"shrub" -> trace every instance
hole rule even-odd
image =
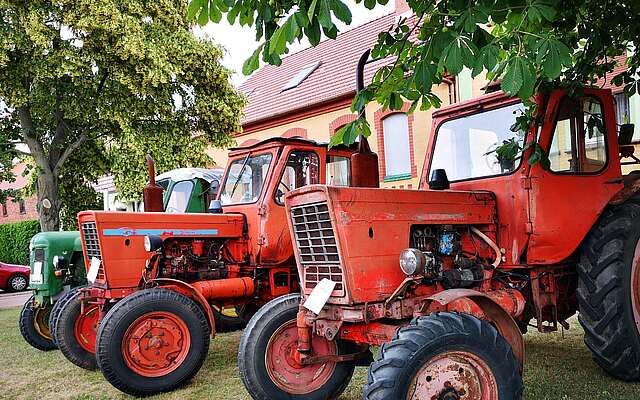
[[[32,237],[41,230],[38,220],[25,221],[0,225],[0,261],[5,263],[25,265],[29,265],[29,244]]]

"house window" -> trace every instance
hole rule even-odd
[[[631,123],[630,102],[629,96],[626,93],[622,92],[614,95],[616,106],[616,122],[618,125],[627,124]],[[636,128],[633,137],[633,141],[640,141],[640,129]]]
[[[24,200],[20,200],[19,203],[19,213],[22,214],[26,214],[26,210]]]
[[[286,91],[287,90],[292,89],[298,86],[312,73],[320,66],[320,62],[316,62],[306,66],[301,70],[283,86],[282,91]]]
[[[0,205],[2,209],[2,215],[3,217],[7,217],[8,216],[8,212],[7,209],[6,204],[2,204]]]
[[[383,121],[384,151],[385,169],[385,180],[405,179],[411,177],[411,153],[409,135],[409,125],[408,116],[403,113],[397,113],[386,117]]]

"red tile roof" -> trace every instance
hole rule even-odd
[[[395,14],[392,13],[340,34],[335,40],[325,40],[315,47],[311,47],[285,57],[280,66],[265,65],[251,76],[240,86],[240,90],[248,95],[248,104],[244,111],[243,125],[273,118],[346,96],[352,96],[355,92],[355,84],[356,64],[362,53],[373,46],[379,33],[388,29],[395,22]],[[292,89],[282,91],[283,86],[303,68],[318,61],[322,64],[299,85]],[[370,78],[383,61],[379,61],[368,65],[365,71],[365,79]]]

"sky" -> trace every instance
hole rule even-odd
[[[242,83],[247,78],[242,73],[242,66],[245,60],[250,57],[254,50],[258,47],[259,43],[255,41],[255,33],[251,27],[242,27],[237,23],[231,26],[224,16],[221,22],[217,24],[211,23],[202,28],[195,28],[194,33],[198,36],[209,38],[223,47],[224,55],[222,62],[224,66],[234,71],[232,81],[236,86]],[[364,7],[363,2],[357,5],[352,1],[347,2],[352,12],[353,21],[350,27],[338,22],[338,27],[341,32],[361,25],[367,22],[394,11],[394,1],[390,1],[384,6],[379,5],[373,10],[369,10]],[[290,53],[306,48],[309,44],[306,41],[302,43],[295,42],[290,47]]]

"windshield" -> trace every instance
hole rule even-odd
[[[521,149],[525,137],[510,130],[511,126],[516,122],[516,118],[524,112],[523,104],[519,103],[447,121],[440,126],[437,133],[429,177],[435,169],[445,169],[449,181],[455,181],[506,174],[515,170],[519,164],[519,159],[499,160],[495,150],[506,141],[515,140]]]
[[[234,160],[229,167],[225,183],[221,189],[220,200],[223,205],[242,204],[255,202],[259,197],[263,188],[269,168],[272,157],[271,153],[256,155],[250,155],[244,158]]]
[[[170,196],[167,202],[166,208],[166,212],[171,213],[181,213],[185,212],[188,206],[191,195],[193,188],[193,181],[182,181],[175,184],[172,189]]]

